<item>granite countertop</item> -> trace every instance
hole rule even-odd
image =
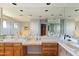
[[[9,43],[13,42],[12,43],[18,42],[23,44],[21,45],[41,45],[43,42],[48,43],[59,43],[59,45],[60,45],[71,54],[74,56],[79,56],[79,51],[77,50],[76,52],[76,48],[72,49],[74,48],[69,47],[67,43],[64,41],[56,39],[52,39],[44,40],[46,39],[42,39],[40,40],[28,40],[24,41],[26,40],[23,41],[19,40],[21,41],[17,40],[8,40],[0,41],[1,43],[4,42],[11,42]],[[73,43],[70,44],[73,45]]]

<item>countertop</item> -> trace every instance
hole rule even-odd
[[[60,40],[57,38],[52,38],[54,39],[50,39],[44,40],[46,39],[36,40],[8,40],[0,41],[1,43],[4,42],[11,42],[9,43],[13,42],[11,43],[15,42],[13,43],[19,42],[17,43],[22,43],[22,45],[41,45],[43,42],[48,43],[59,43],[59,45],[60,45],[71,54],[74,56],[79,56],[79,49],[78,51],[79,47],[78,47],[77,51],[76,48],[73,48],[68,45],[68,44],[71,44],[69,43],[68,43],[64,41]],[[73,44],[72,42],[71,45],[73,45]]]

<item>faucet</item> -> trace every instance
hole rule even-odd
[[[71,38],[71,36],[65,34],[64,37],[64,41],[66,38],[67,37]]]

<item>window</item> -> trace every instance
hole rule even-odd
[[[5,19],[3,22],[3,28],[7,28],[7,25]]]
[[[17,29],[18,27],[17,23],[14,23],[14,28]]]

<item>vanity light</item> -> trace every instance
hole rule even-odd
[[[12,3],[14,5],[18,5],[16,3]]]

